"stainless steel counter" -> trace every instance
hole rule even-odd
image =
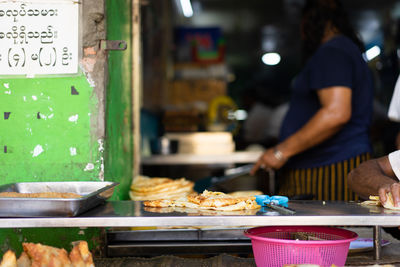
[[[362,206],[357,203],[351,202],[295,201],[289,203],[289,207],[295,210],[297,214],[291,215],[281,215],[268,209],[263,209],[259,211],[254,215],[203,215],[194,213],[174,212],[168,212],[168,209],[164,209],[165,213],[157,213],[145,211],[141,202],[127,201],[110,201],[105,204],[97,207],[77,217],[41,218],[0,218],[0,228],[56,227],[125,227],[148,226],[238,226],[283,225],[320,225],[343,226],[400,226],[400,212],[387,211],[380,207],[372,206],[368,207]]]

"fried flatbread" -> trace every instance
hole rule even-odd
[[[168,186],[158,190],[157,189],[151,190],[144,192],[139,191],[131,190],[135,195],[139,196],[143,196],[159,194],[167,194],[180,192],[191,191],[193,187],[193,182],[192,182],[186,180],[182,181],[171,182]]]
[[[181,197],[186,196],[194,192],[193,190],[194,184],[192,181],[189,181],[184,178],[177,179],[165,178],[160,178],[158,177],[152,178],[144,176],[137,176],[133,181],[129,195],[132,200],[142,201],[145,200],[171,199],[175,199]]]
[[[389,192],[385,195],[387,196],[387,200],[386,201],[383,205],[384,208],[392,210],[400,210],[400,207],[398,207],[394,206],[394,203],[392,194]],[[361,205],[367,205],[378,206],[382,206],[379,196],[371,196],[370,195],[369,200],[362,202]]]
[[[171,213],[175,211],[177,209],[174,207],[156,207],[146,206],[142,209],[144,209],[144,211],[156,213]]]
[[[185,179],[185,178],[176,179],[176,180],[169,178],[156,178],[158,177],[152,178],[140,176],[139,177],[134,179],[131,188],[132,191],[140,193],[159,192],[163,192],[167,191],[172,188],[173,189],[188,185],[194,185],[194,183]]]
[[[166,207],[173,207],[188,208],[200,210],[232,211],[251,209],[257,209],[261,207],[256,203],[254,196],[250,197],[234,197],[221,192],[214,192],[205,190],[201,195],[191,195],[172,200],[160,199],[161,200],[146,201],[142,204],[147,207],[159,208]]]
[[[151,190],[156,190],[163,187],[167,184],[169,184],[172,180],[173,179],[165,178],[160,178],[156,177],[152,178],[144,176],[137,176],[133,181],[131,186],[131,190],[142,192],[153,191]]]
[[[164,199],[162,199],[160,200],[145,201],[144,203],[144,206],[149,207],[159,208],[172,207],[174,206],[174,201],[172,200]]]
[[[257,213],[258,209],[250,209],[231,211],[221,211],[217,210],[201,209],[192,208],[174,207],[159,208],[149,207],[144,207],[144,210],[148,212],[161,213],[170,213],[174,212],[187,213],[188,216],[227,216],[236,215],[241,216],[250,215],[254,215]],[[193,228],[198,228],[197,226]]]
[[[238,204],[240,202],[248,200],[248,199],[252,197],[235,197],[227,195],[214,196],[210,195],[211,196],[197,195],[190,195],[187,197],[189,201],[198,205],[201,207],[215,207],[215,208],[234,205]]]
[[[132,200],[154,200],[162,198],[165,199],[172,199],[187,195],[193,193],[193,184],[191,183],[186,183],[188,184],[183,184],[179,187],[178,183],[176,186],[170,188],[166,188],[169,190],[163,191],[154,191],[145,193],[137,192],[131,190],[130,192],[130,196]]]
[[[394,202],[392,194],[390,192],[386,194],[387,198],[387,200],[383,205],[386,209],[395,210],[400,210],[400,207],[398,207],[394,206]]]
[[[381,206],[381,203],[379,201],[373,200],[368,200],[361,202],[361,205],[370,206]]]
[[[229,193],[228,194],[228,195],[236,197],[247,197],[259,195],[263,195],[264,193],[262,191],[256,190],[250,190],[246,191],[237,191]]]
[[[131,200],[138,201],[154,200],[163,199],[175,199],[184,196],[186,196],[192,193],[192,191],[188,192],[180,192],[165,194],[157,194],[146,196],[140,196],[136,195],[131,191],[130,190],[129,195]]]

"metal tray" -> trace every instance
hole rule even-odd
[[[68,192],[82,195],[82,198],[6,198],[4,197],[0,198],[0,217],[69,217],[76,216],[92,208],[105,202],[105,200],[112,196],[115,187],[119,183],[111,182],[86,182],[75,181],[71,182],[32,182],[8,184],[0,186],[0,192],[36,193],[43,192]]]

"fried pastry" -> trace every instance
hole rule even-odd
[[[17,267],[17,261],[16,256],[14,252],[10,250],[8,250],[3,256],[2,260],[0,264],[0,267]]]
[[[31,267],[31,263],[32,264],[30,259],[26,252],[22,252],[20,256],[17,260],[17,267]]]
[[[43,245],[39,243],[36,244],[32,243],[22,243],[24,250],[32,260],[32,267],[73,267],[70,260],[69,260],[67,251],[65,249],[61,249],[50,246]]]
[[[22,243],[22,245],[24,250],[18,259],[13,251],[9,250],[4,254],[1,262],[0,267],[94,267],[94,262],[86,241],[78,241],[74,242],[74,246],[69,255],[65,249],[60,249],[55,247],[39,244],[41,243]]]
[[[76,267],[86,267],[86,265],[79,251],[79,250],[78,246],[74,246],[69,255],[69,257],[73,266]]]
[[[79,241],[73,248],[71,251],[69,256],[73,266],[76,267],[94,267],[94,264],[92,256],[88,248],[88,245],[86,241]]]

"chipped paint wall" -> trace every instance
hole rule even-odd
[[[82,9],[83,41],[84,52],[81,62],[81,71],[78,75],[71,77],[27,78],[0,79],[0,170],[1,184],[26,181],[104,180],[104,164],[103,159],[105,128],[104,117],[104,108],[106,56],[105,52],[99,49],[99,43],[101,39],[105,39],[104,20],[104,2],[96,0],[84,0]]]
[[[98,100],[93,93],[93,87],[89,84],[84,75],[74,77],[63,78],[15,79],[0,80],[0,104],[3,115],[0,121],[0,141],[1,145],[0,162],[0,171],[1,183],[11,183],[17,181],[43,181],[66,180],[97,180],[102,177],[101,168],[101,151],[102,137],[97,135],[91,130],[98,117],[98,112],[97,108]]]

